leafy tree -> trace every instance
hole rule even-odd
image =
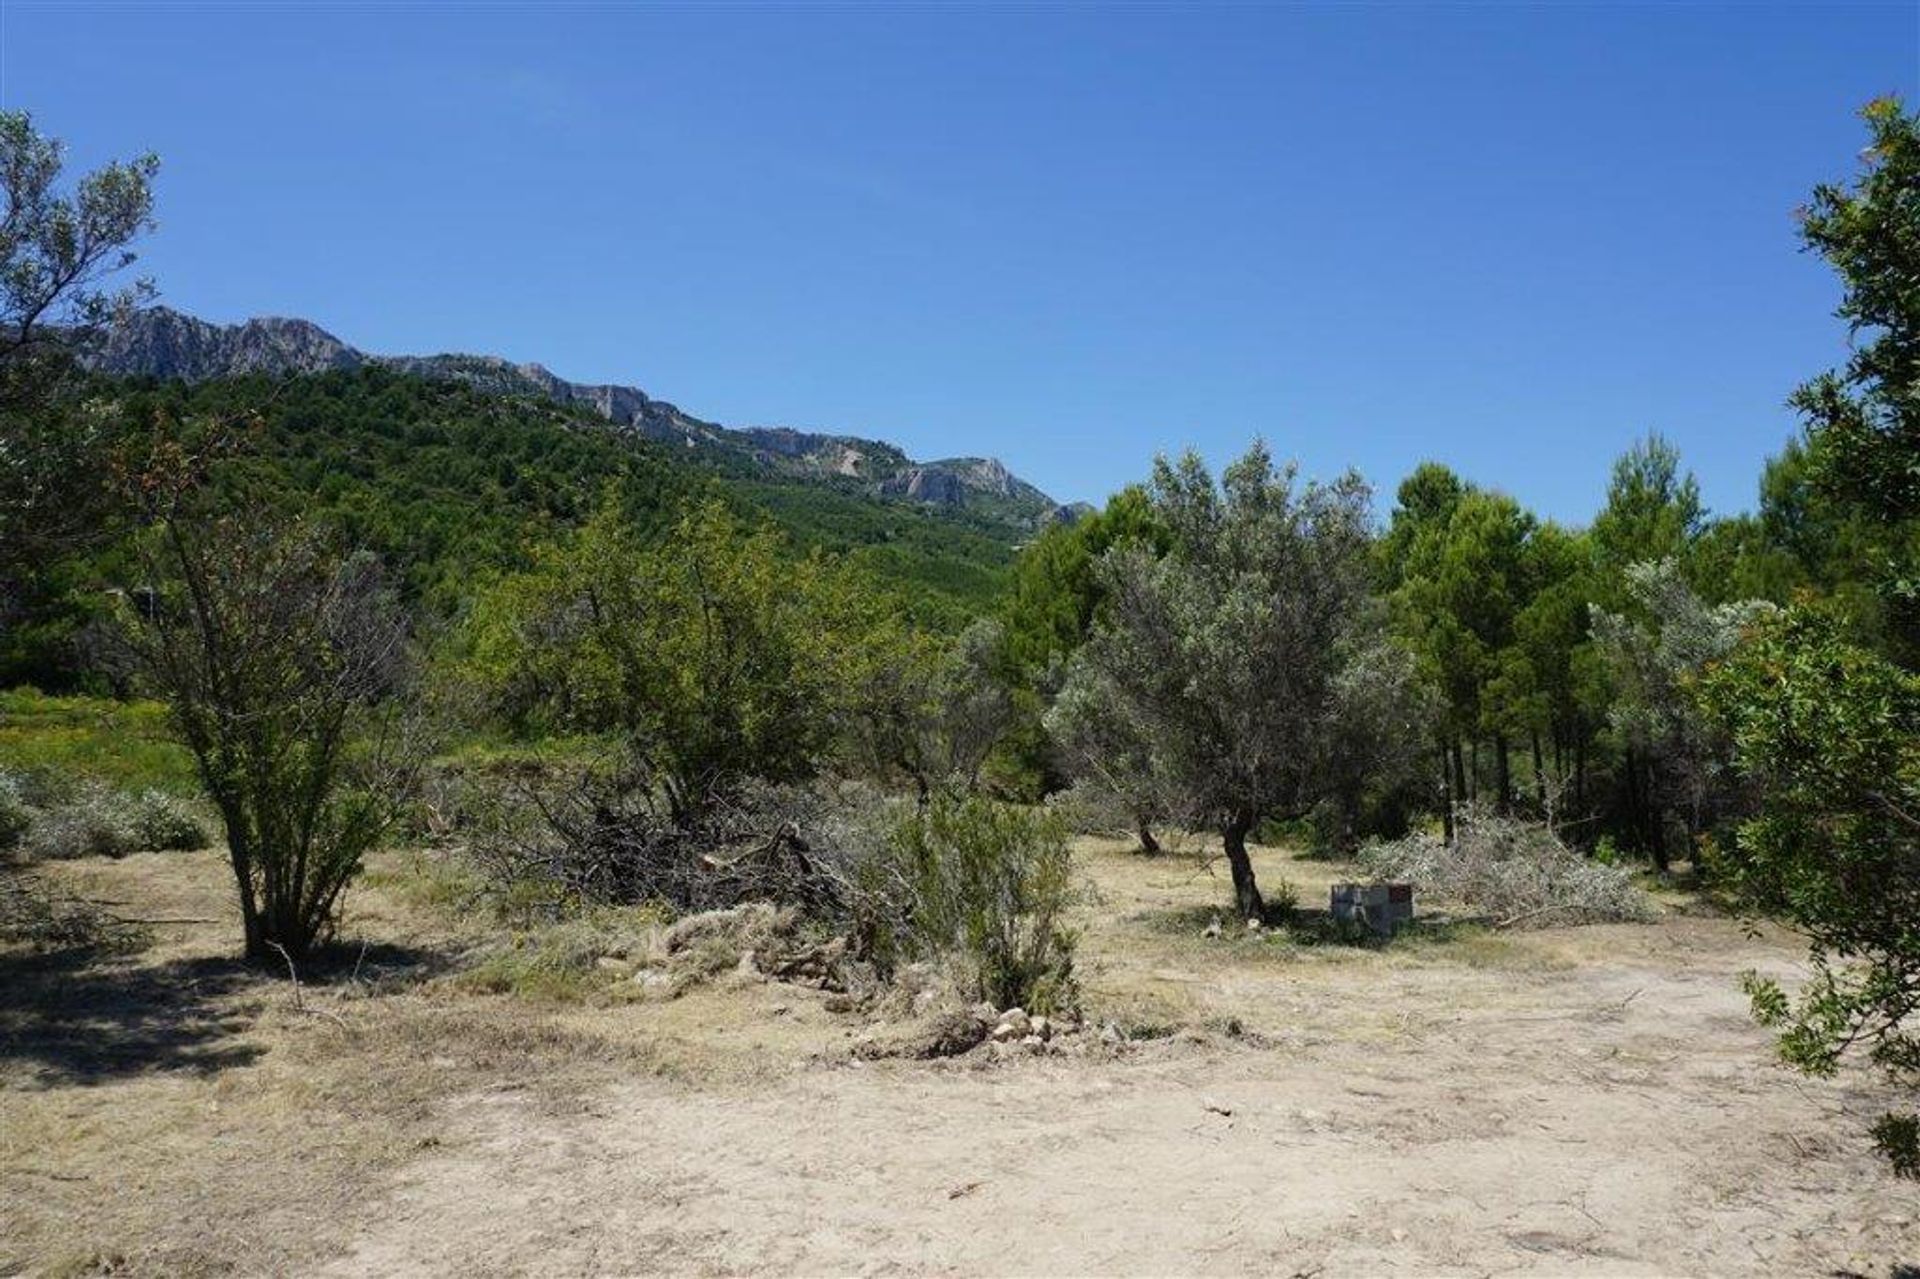
[[[1897,98],[1872,102],[1863,113],[1872,136],[1865,167],[1853,188],[1822,183],[1801,216],[1804,247],[1823,255],[1843,276],[1846,288],[1838,313],[1855,336],[1853,354],[1841,369],[1825,373],[1799,388],[1791,399],[1807,423],[1808,447],[1818,485],[1847,509],[1858,512],[1876,530],[1881,589],[1893,612],[1895,631],[1907,662],[1920,660],[1920,271],[1920,126]]]
[[[1748,983],[1761,1021],[1781,1029],[1780,1047],[1787,1060],[1811,1072],[1828,1075],[1856,1044],[1893,1076],[1920,1084],[1920,1039],[1912,1025],[1920,1000],[1920,678],[1847,640],[1833,618],[1807,606],[1781,616],[1709,678],[1708,700],[1731,729],[1740,766],[1766,797],[1761,813],[1742,826],[1728,865],[1751,901],[1783,915],[1808,938],[1815,977],[1791,1003],[1776,983],[1751,976]],[[1908,1129],[1892,1116],[1880,1128],[1883,1146],[1909,1171],[1920,1150],[1893,1142]]]
[[[1514,621],[1515,645],[1528,682],[1536,799],[1548,820],[1555,820],[1569,807],[1576,812],[1585,810],[1587,766],[1593,740],[1604,722],[1610,695],[1603,663],[1592,642],[1590,601],[1596,593],[1590,542],[1585,533],[1571,532],[1550,522],[1540,525],[1528,543],[1528,575],[1532,592]],[[1552,749],[1550,763],[1539,738],[1543,726]]]
[[[808,776],[833,745],[846,699],[871,651],[864,642],[879,606],[864,579],[819,556],[794,559],[775,529],[744,527],[723,505],[709,502],[688,513],[665,540],[651,544],[638,537],[615,505],[608,505],[569,540],[542,553],[534,569],[505,578],[478,604],[472,624],[470,669],[510,707],[547,716],[555,726],[614,733],[662,788],[675,822],[691,822],[749,777],[782,782]]]
[[[1037,679],[1083,644],[1106,596],[1097,565],[1101,557],[1116,545],[1136,540],[1164,552],[1169,534],[1157,521],[1147,491],[1135,484],[1114,495],[1101,511],[1048,527],[1017,559],[1003,612],[1009,656],[1017,666]]]
[[[1613,605],[1625,587],[1624,572],[1629,565],[1671,559],[1683,564],[1705,525],[1706,514],[1694,476],[1682,470],[1679,450],[1657,433],[1650,433],[1615,461],[1605,504],[1589,530],[1596,558],[1605,575],[1600,587],[1614,591],[1616,598],[1596,601]]]
[[[38,132],[27,112],[0,111],[0,378],[0,638],[43,619],[50,606],[58,563],[77,549],[99,540],[108,528],[113,486],[106,482],[122,420],[107,405],[82,396],[67,346],[93,326],[147,295],[144,282],[110,291],[107,281],[135,261],[130,245],[151,228],[151,183],[158,166],[153,156],[103,166],[62,191],[63,146]]]
[[[1702,715],[1694,695],[1703,672],[1733,651],[1750,625],[1773,610],[1765,601],[1745,601],[1715,606],[1708,604],[1685,583],[1674,560],[1631,566],[1627,571],[1628,591],[1637,606],[1635,618],[1595,609],[1594,630],[1597,643],[1613,669],[1616,696],[1609,712],[1611,723],[1627,747],[1633,770],[1627,777],[1642,824],[1635,834],[1663,872],[1669,868],[1670,849],[1665,828],[1668,814],[1679,816],[1689,834],[1700,835],[1722,814],[1727,798],[1724,744]]]
[[[920,802],[925,803],[939,784],[952,783],[969,792],[978,786],[986,760],[1014,720],[1013,695],[997,669],[1004,642],[998,621],[984,617],[950,640],[888,622],[870,628],[864,640],[868,656],[860,665],[865,674],[846,717],[858,758],[881,775],[903,777],[913,785]]]
[[[1403,507],[1397,531],[1404,534],[1404,547],[1396,552],[1394,605],[1399,629],[1417,655],[1423,675],[1441,693],[1440,739],[1451,777],[1448,810],[1471,794],[1462,741],[1493,740],[1500,806],[1511,807],[1510,732],[1527,721],[1523,702],[1527,683],[1514,652],[1516,621],[1530,594],[1528,547],[1536,524],[1510,497],[1445,482],[1435,469],[1422,468],[1416,507]],[[1398,534],[1389,526],[1389,546]]]
[[[1266,816],[1302,817],[1334,790],[1329,758],[1336,752],[1346,673],[1383,638],[1368,600],[1368,494],[1357,476],[1298,488],[1292,467],[1277,469],[1264,445],[1257,444],[1216,482],[1196,455],[1156,462],[1150,496],[1153,512],[1170,533],[1170,549],[1160,557],[1135,541],[1114,547],[1100,561],[1108,605],[1074,660],[1095,672],[1102,695],[1114,698],[1147,743],[1158,795],[1180,798],[1184,814],[1221,831],[1240,912],[1256,918],[1264,909],[1246,843],[1248,832]]]
[[[1828,610],[1803,602],[1788,613],[1710,680],[1709,699],[1733,733],[1738,763],[1762,790],[1762,811],[1741,829],[1729,861],[1760,901],[1779,910],[1809,938],[1817,976],[1794,1004],[1770,983],[1753,982],[1757,1013],[1784,1029],[1780,1045],[1789,1059],[1809,1069],[1827,1070],[1856,1043],[1898,1076],[1920,1078],[1920,1041],[1911,1030],[1920,992],[1920,682],[1916,680],[1915,566],[1920,563],[1920,176],[1920,120],[1894,99],[1882,99],[1864,110],[1873,141],[1854,186],[1821,185],[1803,216],[1802,239],[1836,268],[1846,287],[1840,314],[1855,331],[1854,353],[1845,366],[1806,383],[1793,398],[1805,421],[1815,485],[1870,532],[1882,565],[1878,580],[1891,615],[1886,656],[1849,641]],[[1920,1173],[1920,1119],[1890,1114],[1875,1132],[1901,1170]]]
[[[146,297],[152,289],[144,281],[113,291],[102,286],[137,259],[128,245],[153,227],[151,183],[158,170],[158,159],[150,154],[124,163],[111,163],[79,179],[70,195],[60,193],[59,182],[64,162],[64,145],[39,133],[27,111],[0,111],[0,191],[7,205],[0,219],[0,361],[10,362],[32,349],[65,341],[58,329],[93,328]]]
[[[1089,663],[1071,662],[1062,686],[1045,716],[1045,728],[1062,753],[1069,773],[1113,798],[1133,821],[1142,852],[1153,854],[1161,850],[1152,828],[1170,807],[1157,792],[1150,740],[1125,699],[1100,670]]]
[[[408,627],[382,583],[377,562],[340,553],[337,540],[310,522],[284,519],[266,510],[228,504],[215,511],[195,498],[170,505],[142,538],[144,577],[126,610],[126,645],[139,673],[168,704],[174,728],[193,756],[201,781],[221,816],[241,907],[246,953],[253,959],[302,957],[332,932],[340,895],[396,815],[423,753],[400,708],[408,670]]]

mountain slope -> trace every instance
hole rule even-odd
[[[245,375],[288,376],[378,367],[418,377],[459,382],[487,394],[537,397],[588,410],[641,438],[684,447],[707,458],[771,476],[823,481],[881,496],[971,513],[1022,532],[1073,513],[993,459],[965,457],[918,463],[892,444],[857,437],[777,428],[729,428],[698,419],[629,385],[571,383],[539,364],[482,355],[379,356],[360,351],[306,319],[259,318],[233,325],[217,325],[162,306],[141,312],[103,337],[84,357],[90,367],[105,374],[198,382]]]
[[[143,423],[159,417],[185,424],[257,412],[262,429],[226,467],[336,523],[350,538],[402,572],[406,593],[440,616],[455,616],[489,573],[526,565],[531,549],[576,526],[605,501],[616,499],[639,528],[655,531],[693,502],[717,497],[750,518],[770,518],[802,552],[814,548],[846,555],[870,569],[917,619],[941,629],[957,627],[987,608],[1004,588],[1018,538],[976,513],[885,500],[842,483],[802,481],[634,437],[582,406],[486,392],[458,379],[415,376],[378,362],[303,376],[264,375],[124,384],[124,420]]]

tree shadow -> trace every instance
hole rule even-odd
[[[0,960],[0,1064],[24,1064],[45,1083],[98,1083],[151,1071],[180,1071],[205,1075],[256,1062],[267,1049],[244,1038],[265,999],[293,997],[285,970],[249,964],[236,957],[201,957],[146,964],[137,958],[104,961],[92,948],[77,947]],[[389,990],[442,971],[452,958],[440,953],[387,944],[364,946],[339,944],[320,953],[299,971],[302,986]]]
[[[260,982],[262,975],[235,960],[216,958],[185,959],[158,964],[101,962],[89,950],[77,948],[7,960],[0,992],[0,1061],[30,1064],[46,1081],[91,1083],[152,1070],[182,1070],[205,1074],[256,1061],[262,1049],[236,1040],[251,1025],[252,1017],[229,997]]]

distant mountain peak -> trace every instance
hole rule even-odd
[[[749,463],[778,474],[867,487],[873,493],[944,508],[971,509],[989,518],[1030,527],[1040,527],[1066,509],[994,458],[961,457],[918,463],[895,445],[861,437],[777,427],[730,428],[701,420],[630,385],[572,383],[538,362],[517,363],[500,356],[452,353],[424,356],[379,356],[360,351],[311,321],[290,317],[259,317],[228,325],[215,324],[162,305],[141,311],[103,336],[84,357],[90,367],[107,374],[194,382],[245,375],[298,376],[375,366],[414,376],[463,382],[489,394],[537,396],[589,409],[616,426],[647,439],[675,443]]]

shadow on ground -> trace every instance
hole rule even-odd
[[[73,947],[46,954],[0,958],[0,1069],[20,1065],[43,1083],[93,1083],[148,1071],[183,1071],[207,1075],[256,1061],[264,1049],[242,1038],[268,1000],[293,997],[285,972],[227,957],[201,957],[154,963],[135,957],[103,960],[95,950]],[[320,954],[300,975],[306,988],[375,981],[385,990],[444,971],[451,958],[439,952],[387,945],[364,947],[341,945]]]

